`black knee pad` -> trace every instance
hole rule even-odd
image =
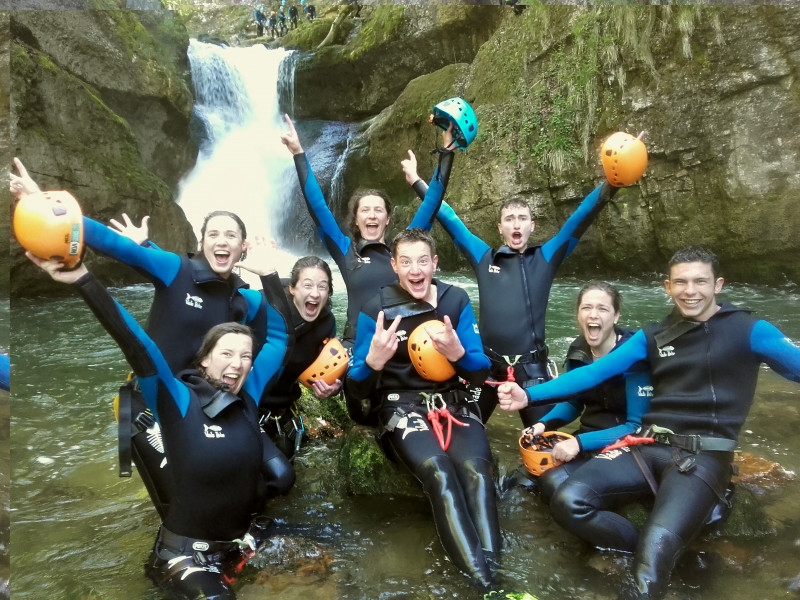
[[[294,484],[296,479],[296,474],[291,464],[282,453],[269,459],[262,467],[264,471],[269,495],[285,495],[290,491]]]

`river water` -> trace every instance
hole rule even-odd
[[[117,478],[116,441],[111,401],[127,369],[121,353],[77,297],[64,299],[30,299],[13,303],[14,392],[12,402],[12,598],[38,600],[143,600],[157,597],[142,571],[158,523],[139,478]],[[277,536],[238,585],[240,598],[404,599],[481,597],[448,562],[437,540],[426,501],[409,497],[355,497],[343,495],[322,465],[336,460],[337,439],[311,440],[297,461],[298,481],[290,496],[273,501],[267,511],[294,534]],[[502,493],[499,504],[505,544],[498,589],[533,592],[541,599],[613,599],[625,568],[625,559],[595,552],[556,526],[536,496],[517,486]],[[757,538],[714,538],[702,543],[708,563],[697,590],[675,577],[670,597],[745,600],[785,598],[792,579],[800,575],[798,506],[799,482],[794,479],[763,491],[758,499],[777,532]],[[743,449],[800,471],[800,388],[764,368],[755,404],[740,440]],[[794,339],[800,339],[800,293],[797,289],[733,285],[721,298],[751,307]],[[625,303],[621,325],[633,328],[665,314],[669,307],[657,280],[640,279],[621,282]],[[555,285],[549,309],[549,340],[553,354],[560,359],[574,334],[573,305],[579,281],[564,278]],[[502,480],[521,465],[516,443],[520,428],[517,417],[503,413],[491,418],[489,434]],[[147,285],[111,290],[140,321],[146,317],[151,295]],[[477,303],[476,286],[470,277],[442,273],[442,278],[463,285]],[[334,297],[342,324],[343,293]]]

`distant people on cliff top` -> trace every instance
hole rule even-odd
[[[256,23],[257,29],[257,36],[262,38],[264,31],[264,27],[267,21],[266,15],[264,12],[263,5],[257,5],[257,6],[253,13],[254,19]]]

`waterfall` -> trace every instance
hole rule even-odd
[[[224,47],[191,40],[188,52],[195,92],[195,102],[192,129],[200,144],[196,166],[181,182],[178,201],[198,236],[203,217],[213,210],[228,210],[240,215],[248,229],[248,237],[260,236],[278,238],[284,208],[291,200],[292,191],[296,186],[292,157],[278,139],[285,126],[280,108],[278,88],[280,64],[291,53],[283,49],[267,49],[261,45],[245,48]]]

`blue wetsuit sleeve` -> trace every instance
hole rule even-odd
[[[642,417],[649,409],[650,398],[652,391],[650,376],[648,372],[641,371],[632,373],[626,373],[625,377],[626,399],[626,422],[611,428],[584,433],[577,436],[580,446],[582,450],[599,450],[628,434],[632,434],[641,427]]]
[[[294,345],[294,330],[290,325],[291,321],[289,305],[277,272],[261,278],[266,303],[267,319],[266,339],[259,353],[255,358],[251,372],[243,387],[257,403],[262,395],[280,376],[285,366],[288,356]]]
[[[584,405],[580,400],[571,400],[558,404],[540,419],[539,421],[546,425],[547,429],[557,428],[572,422],[581,415]]]
[[[347,374],[346,382],[347,393],[359,398],[368,398],[376,385],[379,373],[375,371],[366,364],[366,360],[372,340],[376,330],[376,321],[361,311],[359,314],[356,338],[353,348],[353,354]]]
[[[582,235],[592,223],[600,211],[618,190],[607,182],[605,182],[594,190],[584,199],[576,210],[569,218],[556,235],[540,247],[544,257],[549,263],[557,254],[560,260],[564,260],[573,251]],[[560,248],[565,251],[559,252]]]
[[[8,391],[10,390],[10,357],[4,354],[0,354],[0,389]]]
[[[471,304],[467,302],[461,312],[456,329],[456,333],[465,351],[465,355],[454,364],[455,369],[462,378],[475,385],[482,384],[488,374],[490,362],[484,352],[475,317]]]
[[[85,243],[93,249],[128,265],[134,268],[152,281],[167,286],[172,282],[179,272],[181,261],[179,255],[153,247],[140,246],[130,239],[114,231],[108,227],[84,216],[83,221]]]
[[[158,419],[157,396],[159,387],[165,388],[176,404],[182,417],[186,414],[189,402],[189,395],[186,387],[175,379],[166,361],[155,343],[124,308],[116,302],[104,287],[89,273],[77,281],[75,285],[77,290],[102,325],[119,346],[134,372],[139,378],[139,386],[151,411]]]
[[[437,219],[474,269],[481,259],[491,248],[482,240],[470,232],[447,202],[442,201],[436,215]],[[411,185],[416,194],[422,199],[426,198],[429,187],[425,182],[420,179]]]
[[[440,154],[439,164],[432,178],[431,183],[424,196],[423,200],[412,221],[408,228],[419,227],[429,231],[433,224],[434,219],[440,208],[448,183],[454,156],[454,152],[445,152]]]
[[[439,221],[459,249],[474,269],[486,253],[491,251],[491,248],[482,240],[471,232],[458,217],[449,204],[443,201],[437,215]]]
[[[800,348],[790,339],[772,324],[763,320],[758,320],[754,325],[751,331],[750,344],[752,351],[759,355],[763,361],[779,374],[786,378],[796,382],[800,382]]]
[[[314,175],[309,162],[305,153],[294,155],[295,165],[301,189],[307,205],[309,212],[317,227],[318,234],[331,255],[337,263],[347,252],[352,240],[342,232],[325,200],[323,193]]]
[[[530,404],[544,404],[555,399],[567,398],[593,388],[602,382],[616,375],[624,373],[634,364],[647,358],[646,338],[643,331],[639,330],[627,341],[612,352],[590,365],[569,371],[555,379],[541,384],[526,388]]]

